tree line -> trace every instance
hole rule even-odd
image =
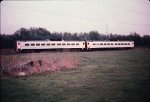
[[[18,40],[44,40],[59,41],[63,40],[68,41],[83,41],[85,40],[100,41],[133,41],[135,42],[135,46],[150,46],[150,35],[145,35],[141,37],[140,35],[136,33],[127,35],[115,34],[101,34],[97,31],[91,31],[87,33],[88,32],[80,33],[59,32],[51,32],[44,28],[32,28],[28,29],[24,28],[21,28],[14,33],[10,35],[6,34],[0,34],[1,44],[1,48],[14,48],[15,46],[15,42]]]

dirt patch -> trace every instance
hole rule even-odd
[[[0,76],[2,77],[0,78],[6,77],[10,77],[10,76],[12,77],[27,76],[40,73],[47,72],[51,72],[60,71],[65,69],[69,69],[76,68],[79,64],[78,60],[76,60],[70,57],[65,56],[65,57],[59,59],[46,61],[44,60],[37,60],[33,61],[33,60],[26,63],[22,65],[19,65],[15,67],[5,69],[6,70],[1,70]]]

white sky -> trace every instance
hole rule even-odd
[[[136,32],[142,35],[149,34],[150,36],[150,4],[149,0],[60,0],[38,1],[34,0],[36,1],[30,0],[32,1],[2,1],[1,4],[1,33],[11,34],[22,27],[28,28],[33,27],[43,27],[52,32],[56,31],[59,32],[88,32],[94,30],[100,31],[98,32],[100,33],[104,33],[108,32],[109,33],[126,34],[130,34],[130,32]]]

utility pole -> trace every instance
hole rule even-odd
[[[109,26],[107,22],[106,27],[106,34],[110,40],[109,30]]]

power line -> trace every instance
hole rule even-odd
[[[62,16],[65,17],[70,18],[68,17],[75,19],[79,19],[86,20],[86,18],[77,16],[72,16],[64,15],[59,13],[51,12],[47,11],[49,12],[41,12],[32,8],[28,8],[29,10],[28,11],[33,12],[40,13],[38,14],[43,14],[50,15],[50,13],[54,15]],[[134,25],[148,26],[150,26],[149,24],[140,24],[132,23],[120,22],[112,21],[113,23],[120,24]],[[27,11],[27,9],[27,8],[20,7],[10,6],[7,5],[7,7],[13,8],[21,10],[23,10]],[[97,19],[93,18],[95,19],[92,18],[92,20],[100,22],[99,21],[100,19],[99,18]],[[108,6],[107,7],[113,8],[115,7]],[[115,9],[117,9],[116,7]],[[91,19],[90,17],[89,19]],[[88,21],[89,21],[89,20],[88,19]]]
[[[116,22],[115,20],[115,23],[120,24],[132,25],[136,25],[145,26],[150,26],[150,24],[142,24],[134,23],[130,23],[120,22]]]
[[[68,18],[79,19],[86,20],[87,17],[88,19],[89,22],[89,19],[94,19],[92,20],[98,21],[101,19],[99,18],[97,19],[89,17],[86,16],[86,18],[84,17],[79,16],[75,16],[65,15],[57,12],[56,14],[56,12],[48,11],[47,12],[43,11],[43,12],[36,10],[32,8],[28,8],[29,10],[28,9],[29,12],[33,12],[41,14],[51,15],[55,15],[64,17]],[[22,10],[28,11],[27,10],[26,8],[20,7],[11,6],[7,6],[7,7],[14,8],[19,10],[23,9]],[[103,20],[102,18],[101,20]]]
[[[143,11],[139,11],[133,10],[126,8],[121,8],[112,6],[109,4],[110,5],[106,5],[106,7],[113,8],[117,10],[120,10],[129,12],[139,15],[144,16],[142,15],[147,16],[145,15],[150,16],[150,13],[146,13]]]

